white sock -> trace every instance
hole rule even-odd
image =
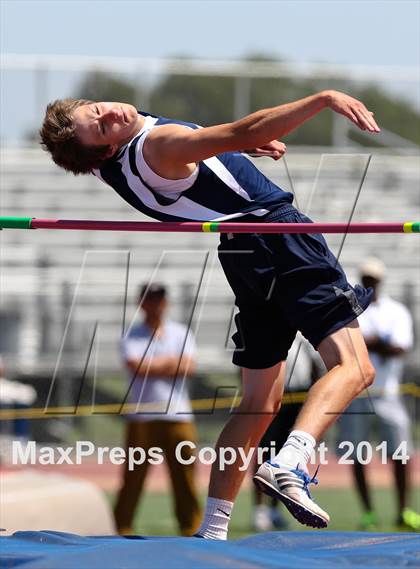
[[[233,502],[228,501],[221,499],[209,497],[207,500],[206,508],[203,521],[197,533],[203,537],[208,539],[223,540],[227,539],[228,526],[233,506]]]
[[[316,441],[312,435],[303,431],[297,430],[293,430],[289,435],[284,445],[277,455],[273,458],[272,462],[275,463],[292,468],[300,467],[306,470],[306,466],[310,459],[312,453],[316,444]]]

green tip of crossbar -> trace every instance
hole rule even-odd
[[[32,217],[18,217],[14,216],[10,217],[6,217],[0,216],[0,229],[14,228],[17,229],[31,229]]]
[[[411,233],[415,232],[416,233],[420,233],[420,222],[408,222],[403,224],[403,231],[406,233]]]

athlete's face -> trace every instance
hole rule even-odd
[[[82,144],[88,146],[109,145],[113,152],[126,143],[140,130],[144,122],[144,118],[138,114],[136,108],[130,104],[113,102],[96,102],[78,107],[73,114],[76,135]]]

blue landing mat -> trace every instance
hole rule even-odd
[[[274,532],[252,536],[237,541],[217,542],[196,538],[160,537],[143,538],[101,537],[83,537],[72,534],[48,531],[34,532],[17,532],[9,537],[0,537],[0,569],[7,569],[174,569],[193,569],[232,568],[256,569],[260,568],[293,569],[323,569],[352,566],[360,569],[376,567],[394,569],[402,567],[420,567],[420,536],[415,534],[382,534],[310,531],[298,532]]]

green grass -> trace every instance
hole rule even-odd
[[[144,495],[142,502],[137,510],[134,526],[135,533],[141,535],[177,535],[177,529],[176,522],[173,514],[170,494],[162,494],[151,493]],[[318,503],[330,513],[331,521],[328,529],[334,531],[358,531],[361,511],[356,493],[351,489],[324,489],[316,491],[315,495]],[[239,538],[254,533],[251,526],[252,495],[250,491],[242,491],[235,505],[229,535],[230,539]],[[396,515],[395,511],[395,497],[392,491],[387,489],[375,489],[373,493],[373,499],[380,525],[377,531],[394,532],[398,530],[394,524]],[[283,509],[289,522],[290,531],[311,529],[299,524]],[[412,506],[418,510],[420,500],[418,491],[415,497],[413,492]],[[206,500],[203,494],[202,503]]]

